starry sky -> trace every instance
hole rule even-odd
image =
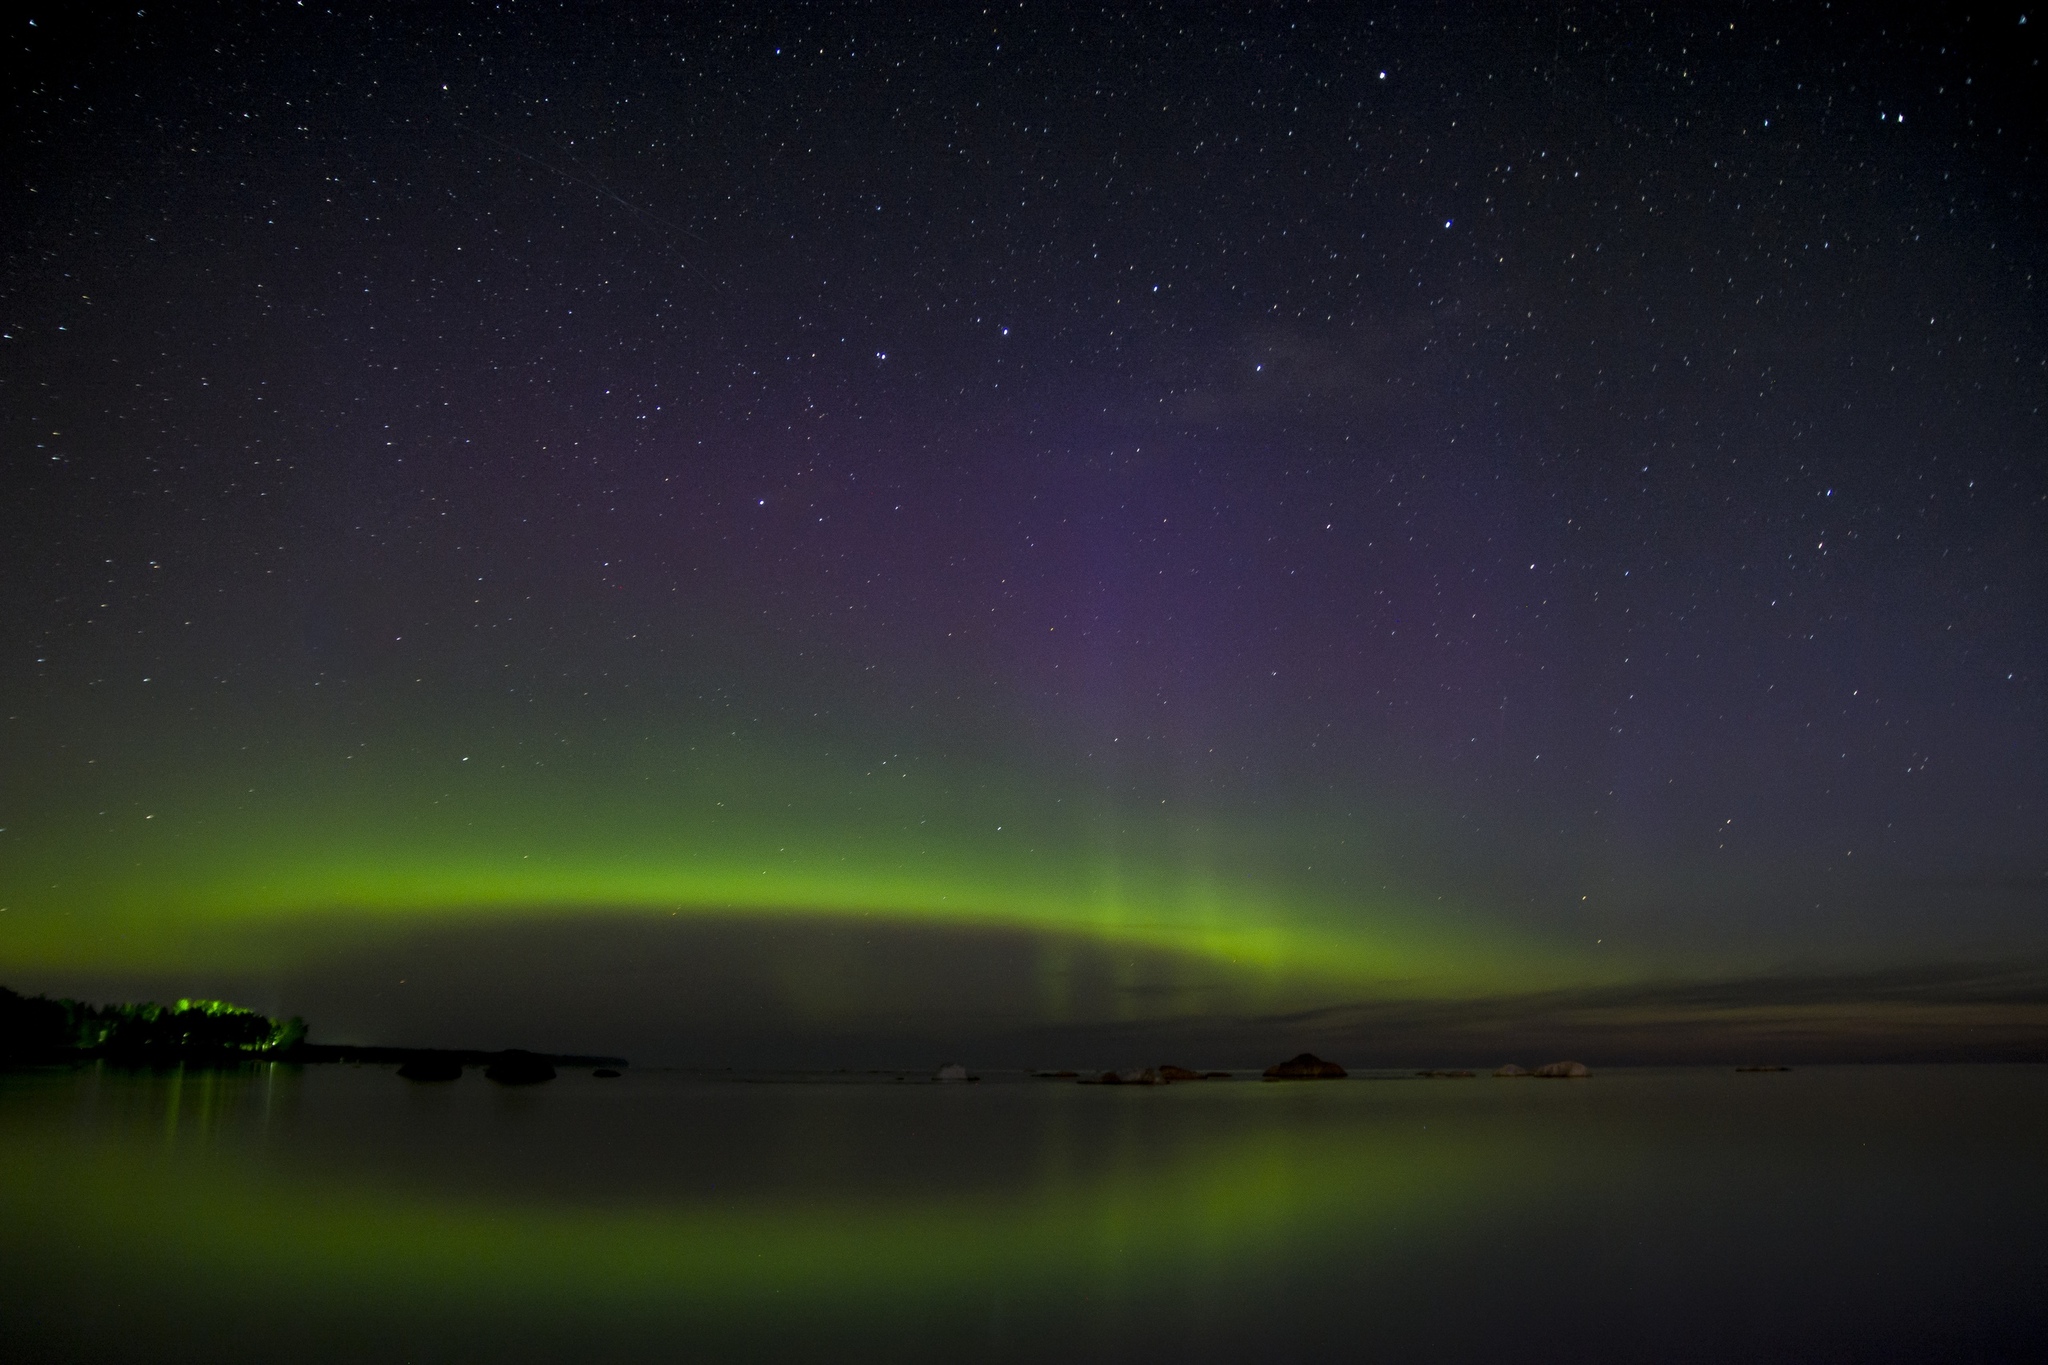
[[[1856,1031],[2048,1041],[2048,446],[2039,32],[2024,7],[1642,6],[569,6],[57,6],[9,17],[0,349],[0,970],[20,988],[237,992],[371,1042],[546,1017],[560,1046],[685,1033],[737,1055],[875,1055],[928,1036],[1097,1040],[1123,1030],[1410,1040],[1599,1018],[1654,1051],[1765,1011],[1814,1047]]]

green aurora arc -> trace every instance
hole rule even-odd
[[[1437,999],[1621,979],[1619,958],[1592,963],[1487,916],[1448,909],[1376,872],[1368,819],[1335,820],[1326,812],[1248,813],[1197,800],[1109,798],[1079,779],[999,768],[841,753],[675,727],[623,742],[551,743],[488,736],[346,746],[305,738],[249,744],[230,761],[179,761],[157,746],[112,744],[15,828],[0,885],[0,963],[12,969],[265,969],[288,963],[324,931],[376,934],[459,917],[565,917],[591,912],[676,916],[866,916],[937,927],[1017,930],[1173,954],[1270,1005],[1338,1000],[1375,987]]]

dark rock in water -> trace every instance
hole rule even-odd
[[[1789,1072],[1793,1068],[1782,1065],[1746,1065],[1736,1067],[1735,1071],[1746,1073],[1771,1072]]]
[[[423,1054],[405,1059],[398,1069],[397,1076],[415,1082],[447,1082],[461,1079],[463,1068],[461,1062],[456,1058],[443,1055]]]
[[[496,1055],[486,1068],[485,1075],[492,1081],[506,1085],[526,1085],[546,1082],[555,1079],[557,1073],[553,1065],[544,1057],[519,1049],[509,1049]]]
[[[1117,1074],[1121,1082],[1128,1085],[1157,1085],[1166,1083],[1165,1079],[1156,1068],[1130,1068],[1119,1071]]]
[[[1493,1072],[1494,1077],[1509,1078],[1527,1077],[1530,1073],[1519,1065],[1509,1063],[1500,1067]]]
[[[1263,1074],[1268,1080],[1303,1079],[1344,1079],[1348,1073],[1340,1065],[1317,1057],[1309,1053],[1302,1053],[1289,1060],[1267,1068]]]
[[[593,1078],[608,1079],[620,1078],[622,1073],[616,1069],[608,1068],[597,1068],[592,1073]]]
[[[1155,1069],[1160,1079],[1167,1082],[1200,1080],[1204,1078],[1203,1073],[1175,1065],[1161,1065]]]
[[[1538,1078],[1583,1078],[1589,1076],[1589,1069],[1582,1063],[1571,1061],[1563,1061],[1539,1066],[1532,1074]]]

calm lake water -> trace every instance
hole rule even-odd
[[[1698,1070],[1612,1071],[1584,1081],[1359,1079],[1318,1083],[1200,1082],[1155,1089],[991,1079],[982,1084],[740,1083],[658,1071],[508,1091],[471,1072],[456,1084],[413,1086],[381,1067],[154,1075],[94,1070],[0,1075],[0,1353],[10,1361],[875,1359],[880,1360],[1979,1361],[2048,1359],[2048,1067],[1814,1068],[1772,1075]]]

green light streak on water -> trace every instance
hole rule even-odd
[[[113,1360],[1175,1359],[1519,1359],[1724,1359],[1896,1354],[1899,1342],[1990,1342],[1970,1358],[2031,1358],[2048,1186],[2037,1153],[2048,1083],[2040,1068],[1887,1066],[1752,1076],[1719,1068],[1604,1072],[1587,1081],[1204,1082],[1153,1089],[1042,1085],[742,1084],[636,1073],[616,1082],[569,1074],[539,1091],[502,1091],[478,1080],[412,1088],[375,1066],[163,1076],[95,1070],[0,1076],[0,1338],[26,1358]]]
[[[1159,1150],[1133,1145],[1086,1172],[1049,1170],[1009,1190],[932,1188],[919,1195],[886,1197],[865,1189],[753,1188],[733,1195],[601,1208],[546,1193],[486,1197],[437,1194],[220,1138],[218,1112],[252,1081],[198,1077],[158,1086],[165,1119],[80,1134],[16,1122],[0,1133],[0,1203],[17,1235],[86,1246],[112,1284],[129,1280],[208,1293],[275,1293],[347,1304],[362,1296],[423,1295],[468,1304],[568,1305],[609,1312],[739,1311],[782,1294],[791,1303],[905,1311],[999,1282],[1045,1303],[1115,1282],[1131,1293],[1196,1267],[1253,1266],[1263,1254],[1341,1232],[1354,1243],[1377,1228],[1453,1222],[1497,1199],[1509,1176],[1474,1179],[1483,1164],[1471,1140],[1432,1141],[1356,1124],[1349,1109],[1286,1121],[1239,1122]],[[1109,1105],[1190,1102],[1195,1096],[1086,1095],[1086,1102]],[[212,1111],[186,1096],[180,1135],[179,1091],[205,1085]]]

